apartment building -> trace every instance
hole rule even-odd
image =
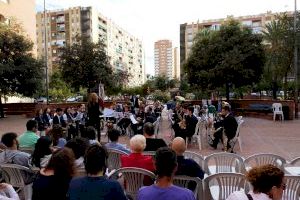
[[[101,40],[110,59],[110,62],[114,70],[122,70],[126,71],[132,75],[128,83],[129,87],[145,83],[144,82],[144,55],[142,43],[125,31],[123,30],[92,7],[73,7],[68,9],[62,10],[47,11],[46,16],[46,28],[44,25],[44,13],[40,12],[36,14],[36,17],[38,56],[43,58],[45,54],[45,43],[47,44],[48,66],[50,74],[54,68],[58,65],[61,47],[67,45],[71,45],[78,40],[79,37],[84,36],[89,38],[95,43]],[[46,41],[45,42],[45,30],[47,34]]]
[[[173,78],[180,80],[180,69],[179,58],[179,54],[178,47],[174,47],[173,50]]]
[[[35,25],[36,21],[35,14],[35,0],[26,0],[26,3],[24,3],[24,0],[0,0],[0,22],[4,22],[9,24],[11,20],[16,20],[16,22],[21,24],[26,36],[34,43],[33,50],[33,54],[36,55],[36,32]]]
[[[155,72],[155,76],[159,76],[163,75],[170,79],[173,79],[174,72],[173,65],[173,54],[172,41],[168,40],[158,40],[160,41],[156,41],[154,45],[154,56]]]
[[[144,54],[144,50],[142,42],[137,38],[133,36],[112,21],[108,19],[107,34],[107,53],[110,58],[110,62],[114,70],[118,70],[125,71],[130,75],[127,85],[131,87],[131,86],[135,86],[142,85],[145,81],[145,69]]]
[[[243,16],[237,17],[229,16],[226,18],[221,19],[217,19],[205,20],[201,22],[180,24],[180,59],[181,77],[183,74],[183,65],[186,60],[188,57],[191,50],[193,44],[193,40],[195,36],[200,30],[205,29],[218,30],[223,22],[229,19],[230,18],[232,18],[239,21],[244,25],[250,27],[254,33],[261,33],[264,29],[266,24],[270,23],[271,21],[275,19],[275,17],[278,13],[267,12],[267,13],[257,15]],[[287,14],[289,15],[293,14],[291,12]]]

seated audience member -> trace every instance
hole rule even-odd
[[[29,120],[26,124],[27,131],[21,135],[20,135],[18,139],[19,143],[19,147],[22,148],[30,148],[34,149],[34,147],[36,143],[39,138],[40,137],[36,134],[38,126],[37,122],[34,120]]]
[[[37,178],[34,182],[32,187],[33,191],[32,196],[32,200],[67,200],[67,193],[70,181],[75,173],[74,166],[74,156],[73,151],[67,148],[63,148],[54,152],[47,166],[41,169],[39,174]]]
[[[63,138],[63,131],[61,127],[59,126],[53,126],[53,127],[50,132],[50,136],[51,136],[53,142],[53,146],[56,147],[63,148],[66,144],[67,142],[65,138]]]
[[[89,145],[88,141],[84,138],[74,138],[70,140],[69,140],[65,146],[66,147],[71,148],[75,156],[75,168],[84,168],[84,157],[86,150]]]
[[[152,123],[148,122],[144,124],[144,128],[143,128],[145,139],[146,137],[146,147],[144,151],[156,151],[158,148],[162,147],[166,147],[167,146],[164,140],[162,139],[155,138],[154,131],[154,125]]]
[[[89,141],[90,146],[91,145],[95,144],[100,145],[100,144],[96,139],[96,134],[97,132],[95,128],[91,126],[89,126],[88,128],[87,126],[86,132],[86,136]]]
[[[17,134],[15,133],[6,133],[1,137],[1,142],[7,147],[4,151],[0,153],[0,164],[15,164],[27,167],[29,167],[29,164],[30,154],[23,152],[19,151],[18,149],[18,145]],[[32,173],[27,173],[27,172],[22,174],[26,185],[32,182],[34,177]]]
[[[31,162],[32,166],[36,167],[41,168],[45,167],[48,163],[52,155],[52,151],[51,148],[52,142],[50,138],[46,136],[43,136],[38,139],[33,153],[31,158]]]
[[[237,191],[231,194],[227,199],[228,200],[264,200],[279,200],[282,198],[283,190],[285,190],[286,186],[286,184],[284,178],[284,173],[282,170],[275,166],[268,164],[269,165],[264,165],[255,167],[250,170],[246,175],[246,179],[250,182],[253,188],[248,194],[245,194],[245,191]]]
[[[18,200],[20,199],[18,195],[14,189],[10,184],[4,183],[0,183],[0,199],[3,200]]]
[[[117,129],[113,129],[108,131],[108,137],[110,141],[110,142],[105,145],[106,147],[106,148],[119,150],[124,152],[128,154],[130,153],[130,150],[123,144],[118,143],[118,140],[120,135],[120,131],[116,130]]]
[[[190,190],[176,186],[172,184],[172,178],[176,171],[177,166],[177,162],[176,153],[172,150],[166,147],[162,147],[157,150],[155,157],[155,162],[157,177],[156,183],[150,186],[142,187],[139,191],[137,196],[137,200],[154,200],[152,199],[159,200],[195,200],[195,196]]]
[[[130,139],[130,148],[132,153],[129,155],[122,155],[121,158],[121,166],[124,167],[136,167],[145,169],[150,171],[154,171],[154,166],[153,161],[151,156],[148,156],[142,155],[142,153],[146,146],[146,138],[142,135],[136,135]]]
[[[93,145],[88,148],[84,158],[85,167],[86,173],[87,171],[87,176],[72,179],[69,188],[68,195],[70,200],[78,200],[76,199],[87,200],[97,199],[106,200],[126,200],[123,190],[120,185],[117,181],[107,179],[104,175],[106,168],[107,159],[108,155],[106,149],[98,145]]]
[[[198,164],[192,159],[185,159],[183,155],[183,154],[186,150],[186,146],[185,141],[184,139],[180,137],[176,137],[173,141],[172,144],[172,148],[176,153],[177,157],[177,161],[178,165],[177,170],[175,174],[178,175],[185,175],[193,177],[198,177],[202,180],[204,176],[204,172]]]

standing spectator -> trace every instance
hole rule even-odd
[[[122,155],[121,158],[121,166],[124,167],[136,167],[145,169],[153,172],[154,170],[154,164],[151,156],[146,156],[141,154],[144,150],[146,146],[146,138],[142,135],[136,135],[130,139],[130,148],[132,153],[129,155]]]
[[[38,127],[38,125],[36,121],[34,120],[28,120],[26,124],[27,131],[21,135],[19,136],[18,141],[19,139],[19,144],[21,148],[30,148],[34,149],[34,147],[36,143],[39,138],[40,137],[36,134]]]
[[[172,142],[172,149],[176,152],[178,165],[176,173],[176,175],[185,175],[193,177],[198,177],[202,180],[204,176],[204,172],[199,165],[194,160],[190,159],[185,159],[183,155],[186,150],[186,146],[185,141],[184,139],[180,137],[176,137]]]
[[[40,132],[40,136],[45,136],[45,131],[46,127],[47,127],[45,122],[44,121],[43,115],[43,111],[42,109],[38,109],[36,112],[36,116],[35,116],[34,120],[37,121],[38,125],[38,131]]]
[[[91,93],[89,96],[88,105],[87,103],[88,111],[87,113],[88,117],[88,124],[89,126],[93,126],[97,131],[98,140],[100,143],[101,138],[100,129],[100,117],[101,111],[100,113],[99,99],[96,93]]]
[[[118,140],[120,135],[120,131],[116,130],[117,129],[113,129],[108,131],[108,137],[110,141],[110,142],[105,145],[106,147],[106,148],[119,150],[124,152],[128,154],[130,153],[130,151],[125,145],[118,143]]]
[[[85,169],[87,173],[87,177],[74,178],[71,182],[69,188],[68,195],[70,200],[78,200],[76,199],[87,200],[99,199],[104,200],[126,200],[123,190],[118,182],[111,180],[105,178],[104,175],[106,168],[107,159],[108,155],[106,151],[102,146],[94,145],[89,147],[84,158],[85,162]]]
[[[5,163],[11,164],[15,164],[27,167],[29,167],[29,162],[30,154],[23,152],[19,151],[18,149],[18,145],[17,134],[15,133],[9,132],[11,133],[6,133],[2,136],[1,141],[7,148],[2,152],[0,154],[0,164],[7,164]],[[32,173],[27,173],[27,172],[22,174],[24,179],[25,183],[28,184],[32,182],[34,177]]]
[[[37,178],[34,182],[32,187],[33,189],[32,200],[66,200],[67,198],[66,196],[70,181],[75,173],[74,166],[74,156],[72,150],[68,149],[69,148],[65,148],[54,152],[47,166],[41,169],[39,174]]]
[[[75,161],[75,168],[78,169],[83,169],[84,167],[84,157],[86,150],[89,145],[88,140],[87,140],[84,138],[74,138],[70,140],[69,140],[65,146],[66,147],[70,148],[73,152],[76,160]]]
[[[45,167],[48,163],[52,155],[51,144],[52,146],[52,141],[49,137],[45,136],[43,136],[38,139],[36,145],[35,143],[35,148],[32,155],[31,162],[32,166],[39,168]]]
[[[161,147],[163,148],[158,149],[155,156],[155,162],[157,177],[156,183],[150,186],[142,187],[139,191],[137,196],[137,200],[154,200],[152,199],[159,200],[195,200],[195,196],[190,190],[176,186],[172,185],[172,179],[175,173],[177,166],[177,162],[176,155],[174,151],[166,147]]]
[[[284,173],[282,170],[275,166],[268,164],[269,165],[264,165],[255,167],[250,170],[246,175],[246,179],[250,182],[253,188],[248,194],[245,194],[245,191],[237,191],[231,194],[227,199],[228,200],[280,200],[286,187],[286,184],[284,178]]]
[[[154,127],[152,123],[148,122],[144,124],[144,129],[143,127],[144,133],[144,135],[146,139],[146,147],[144,151],[155,151],[159,148],[161,147],[165,147],[167,146],[164,140],[162,139],[155,138],[154,131]]]

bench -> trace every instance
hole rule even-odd
[[[273,113],[272,106],[273,105],[264,104],[260,104],[254,103],[256,104],[249,104],[248,107],[244,108],[234,108],[235,113],[244,116],[251,116],[256,117],[261,116],[265,116],[265,117],[269,115],[270,114],[270,116],[266,118],[269,118],[274,115],[271,115]]]

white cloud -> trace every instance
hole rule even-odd
[[[143,40],[146,54],[146,73],[154,74],[153,56],[154,52],[154,41],[161,39],[171,39],[173,42],[173,46],[179,46],[179,24],[187,22],[195,22],[198,20],[224,18],[229,15],[239,16],[246,15],[251,15],[263,13],[269,11],[276,12],[280,11],[293,10],[293,0],[206,0],[50,0],[46,0],[47,9],[56,9],[67,8],[71,6],[94,6],[107,17],[112,19],[117,24],[135,36]],[[43,0],[37,0],[37,10],[41,10],[43,7]]]

